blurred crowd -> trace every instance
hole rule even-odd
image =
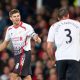
[[[57,6],[52,8],[51,9],[49,5],[47,4],[49,3],[45,3],[43,7],[37,10],[36,9],[36,0],[35,1],[35,2],[32,0],[0,0],[0,44],[4,39],[4,38],[7,27],[11,25],[12,24],[10,20],[9,19],[9,12],[10,10],[15,8],[19,9],[20,13],[21,13],[22,21],[23,21],[31,25],[32,25],[32,26],[37,34],[41,37],[42,41],[41,44],[36,44],[32,39],[31,42],[32,43],[31,50],[31,58],[32,74],[32,80],[57,80],[56,68],[55,61],[51,62],[51,61],[48,56],[46,50],[46,43],[48,31],[51,25],[58,21],[57,16],[57,12],[58,8],[63,7],[68,7],[70,14],[70,18],[73,19],[80,21],[80,6],[74,6],[73,3],[74,0],[73,0],[70,4],[68,0],[58,0],[59,2]],[[15,64],[12,52],[12,48],[11,44],[10,46],[11,42],[8,47],[4,51],[0,52],[1,53],[0,56],[0,80],[7,80],[10,72],[12,72],[13,69]],[[52,2],[54,6],[56,4],[53,2]],[[54,53],[55,53],[54,51],[53,55],[54,57]],[[54,1],[55,1],[56,0],[52,0]],[[29,2],[32,1],[34,2]]]

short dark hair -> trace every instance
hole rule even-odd
[[[58,18],[61,18],[59,19],[63,18],[63,17],[68,15],[69,13],[68,8],[63,7],[59,9],[58,12]]]
[[[18,9],[12,9],[9,13],[9,17],[10,17],[14,14],[16,13],[20,13]]]

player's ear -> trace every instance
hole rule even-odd
[[[11,22],[12,21],[12,17],[10,17]]]
[[[60,20],[60,18],[57,19]]]
[[[69,14],[67,15],[68,17],[69,19]]]

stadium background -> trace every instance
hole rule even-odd
[[[32,39],[31,41],[32,45],[31,52],[32,52],[31,57],[31,63],[33,76],[32,74],[32,80],[57,80],[56,71],[55,61],[54,60],[52,65],[51,62],[46,53],[46,45],[47,35],[49,27],[57,21],[57,9],[61,7],[68,7],[70,14],[70,18],[75,19],[79,21],[80,21],[80,1],[78,0],[40,0],[42,1],[38,0],[0,0],[0,42],[1,44],[4,39],[5,34],[7,27],[11,25],[12,24],[10,20],[9,19],[9,11],[14,8],[15,8],[19,9],[21,14],[22,20],[23,21],[33,26],[34,29],[37,34],[38,32],[38,34],[41,38],[42,39],[42,43],[40,44],[35,44],[35,43]],[[13,69],[14,64],[14,60],[12,52],[12,48],[11,44],[10,46],[11,42],[6,49],[1,52],[0,57],[0,80],[7,80],[7,78],[9,74]],[[38,5],[40,4],[36,1],[40,1],[41,3],[41,5]]]

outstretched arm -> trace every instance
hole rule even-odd
[[[39,36],[37,35],[39,34],[36,34],[32,26],[29,26],[28,29],[29,29],[28,32],[28,36],[32,37],[35,42],[37,43],[41,43],[41,40]]]
[[[1,43],[0,46],[0,51],[4,50],[7,46],[9,42],[10,41],[3,41],[2,45]]]

